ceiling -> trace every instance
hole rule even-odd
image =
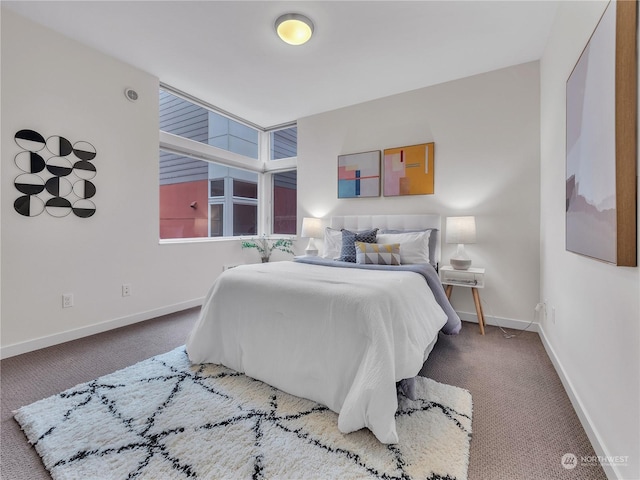
[[[265,128],[293,121],[310,115],[521,63],[538,60],[542,55],[556,10],[556,1],[456,1],[238,1],[2,1],[2,6],[158,77],[162,82]],[[278,39],[274,29],[275,18],[288,12],[304,13],[315,23],[314,37],[304,46],[291,46]]]

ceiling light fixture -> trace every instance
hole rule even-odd
[[[314,30],[314,26],[312,21],[304,15],[293,13],[289,13],[280,16],[276,21],[275,24],[276,31],[279,37],[285,42],[292,45],[301,45],[307,42],[311,37]]]

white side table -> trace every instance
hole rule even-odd
[[[448,265],[439,267],[439,274],[442,285],[446,285],[445,291],[448,299],[450,298],[453,287],[456,286],[471,288],[472,295],[474,300],[480,331],[483,336],[485,323],[483,312],[478,289],[484,288],[485,268],[470,268],[467,270],[457,270]]]

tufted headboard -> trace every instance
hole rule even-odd
[[[403,231],[433,229],[435,230],[430,239],[430,248],[433,249],[432,259],[438,264],[440,263],[441,253],[441,243],[440,238],[441,228],[441,216],[436,214],[409,214],[405,215],[361,215],[339,216],[331,217],[330,227],[337,229],[343,228],[354,231],[369,229],[377,227],[382,230],[398,230]]]

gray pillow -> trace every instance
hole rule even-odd
[[[357,241],[365,243],[376,243],[376,240],[378,228],[357,233],[342,228],[342,246],[340,260],[347,262],[356,263],[356,251],[355,242]]]

